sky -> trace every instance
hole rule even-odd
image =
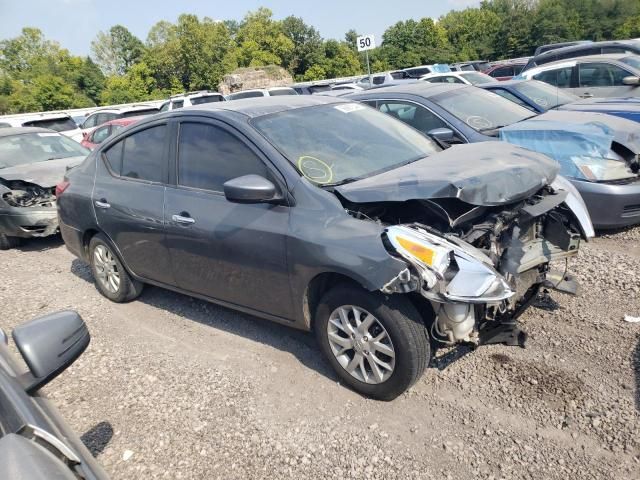
[[[346,32],[352,28],[361,34],[374,33],[378,45],[385,29],[400,20],[428,17],[436,18],[452,9],[459,9],[479,4],[479,0],[314,0],[310,1],[298,0],[259,1],[247,0],[228,1],[185,0],[159,1],[141,0],[0,0],[0,39],[17,37],[24,26],[35,27],[41,29],[47,39],[56,41],[75,55],[89,55],[91,42],[99,31],[105,31],[115,24],[123,25],[144,41],[151,26],[161,20],[175,21],[180,13],[189,13],[218,20],[234,19],[239,20],[249,11],[264,6],[272,10],[277,20],[290,15],[301,17],[309,24],[314,26],[324,38],[343,39]]]

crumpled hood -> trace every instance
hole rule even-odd
[[[19,180],[36,184],[44,188],[53,187],[62,180],[68,167],[76,166],[86,158],[85,156],[74,156],[65,158],[10,167],[0,169],[0,178],[8,181]]]
[[[568,124],[579,124],[583,125],[592,124],[602,128],[604,132],[613,136],[614,141],[623,145],[636,154],[640,154],[640,127],[637,122],[604,113],[590,112],[578,111],[580,112],[551,110],[525,121],[526,122],[549,121],[564,122]],[[525,122],[518,122],[521,124]]]
[[[551,183],[559,172],[559,164],[544,155],[509,144],[494,142],[483,142],[473,144],[457,145],[439,153],[381,174],[336,187],[337,192],[349,201],[357,203],[384,202],[398,202],[416,199],[457,198],[469,204],[489,206],[515,202],[527,198],[544,186]]]

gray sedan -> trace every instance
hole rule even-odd
[[[588,112],[562,112],[553,110],[539,115],[503,97],[473,86],[420,83],[410,85],[385,88],[346,95],[349,98],[360,101],[380,110],[447,144],[475,143],[503,139],[516,142],[513,136],[501,131],[539,127],[538,135],[548,136],[548,141],[526,142],[527,147],[558,159],[562,166],[561,174],[568,177],[585,199],[594,226],[600,229],[617,228],[640,223],[640,177],[638,173],[640,148],[640,131],[636,122],[604,114]],[[591,138],[597,138],[598,147],[602,148],[603,137],[609,138],[606,150],[597,157],[585,158],[585,146],[593,143]],[[563,151],[554,150],[558,138],[563,143]],[[593,129],[593,137],[589,138],[589,124]]]

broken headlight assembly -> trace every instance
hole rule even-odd
[[[496,271],[488,257],[468,244],[459,243],[443,238],[417,226],[389,226],[383,234],[388,242],[388,247],[407,261],[415,268],[422,280],[420,290],[423,296],[433,301],[441,303],[455,302],[464,303],[498,303],[513,296],[514,292],[501,274]]]

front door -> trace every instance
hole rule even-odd
[[[578,87],[573,89],[573,93],[583,98],[600,97],[623,97],[636,96],[640,95],[640,89],[636,86],[631,86],[623,84],[623,78],[634,75],[617,65],[601,62],[591,62],[578,64]]]
[[[283,189],[279,174],[253,145],[246,138],[221,123],[198,120],[184,120],[180,123],[175,159],[176,185],[167,189],[165,199],[165,222],[167,226],[167,244],[170,251],[176,283],[182,289],[226,302],[289,319],[293,316],[286,251],[286,242],[289,220],[289,206],[262,204],[241,204],[229,202],[224,196],[223,185],[227,180],[250,174],[262,175]]]
[[[173,283],[169,254],[165,244],[164,215],[163,206],[167,167],[168,126],[164,123],[134,132],[107,149],[97,163],[97,172],[93,196],[94,209],[99,227],[107,234],[118,249],[127,267],[135,274],[146,279],[169,284]]]

